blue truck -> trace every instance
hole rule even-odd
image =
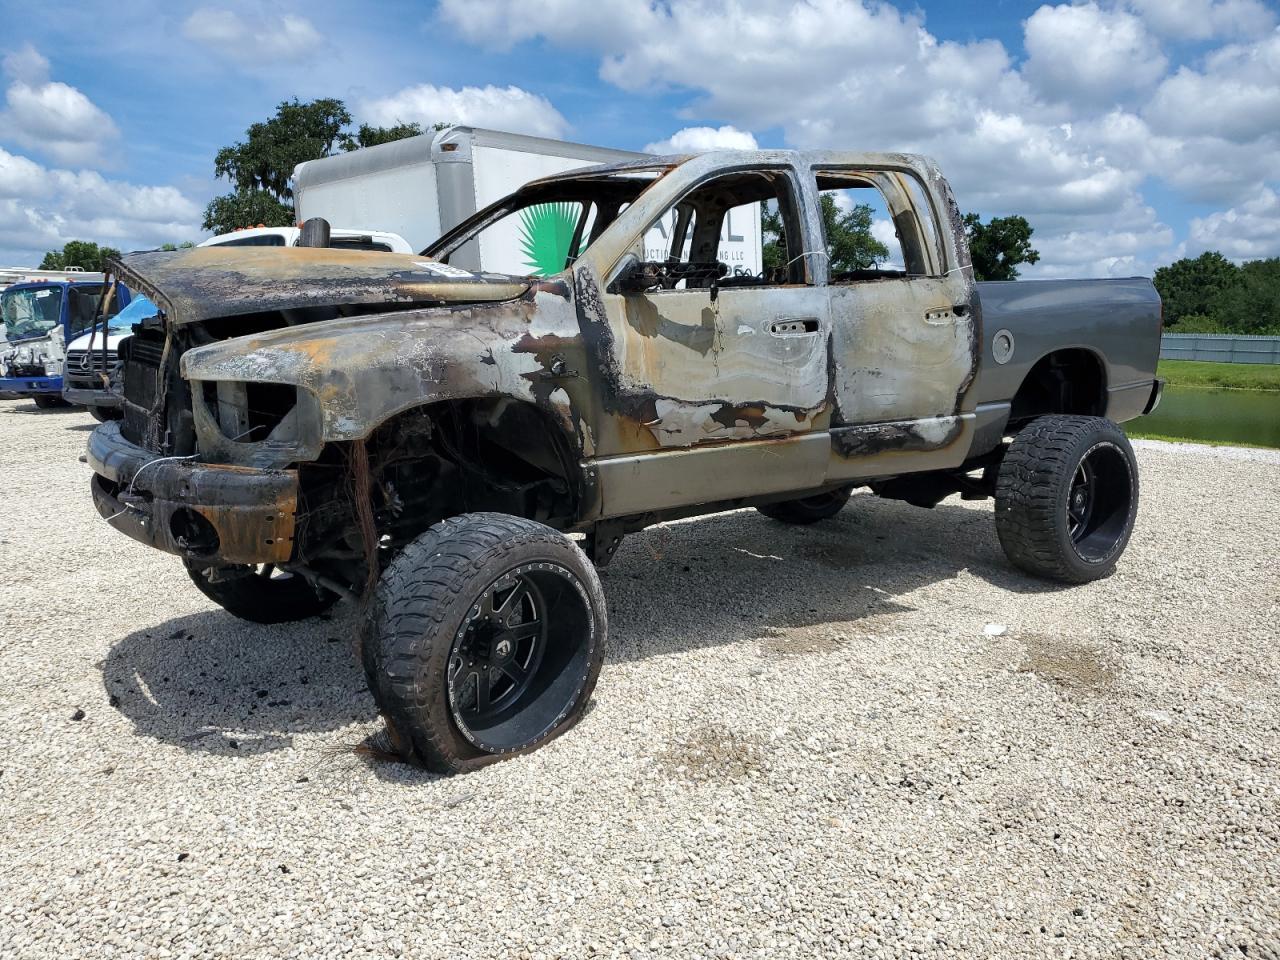
[[[89,274],[83,279],[45,279],[16,283],[0,291],[0,323],[4,330],[4,342],[0,346],[0,396],[31,398],[41,408],[62,405],[62,377],[66,344],[88,330],[94,322],[105,281],[101,275]],[[107,311],[109,317],[129,303],[130,293],[119,284]]]

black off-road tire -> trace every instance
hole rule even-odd
[[[205,567],[198,563],[184,562],[192,583],[206,596],[238,618],[260,624],[276,624],[303,620],[325,612],[341,598],[328,591],[317,592],[310,582],[298,575],[276,574],[266,567],[266,576],[260,570],[238,577],[210,582],[205,573]]]
[[[61,396],[49,394],[36,394],[33,398],[36,407],[40,409],[53,409],[68,406]]]
[[[757,510],[766,517],[793,525],[808,525],[836,516],[851,498],[852,487],[843,487],[838,489],[802,499],[784,501],[758,506]]]
[[[467,772],[507,757],[531,751],[572,727],[583,716],[601,668],[607,631],[605,599],[594,567],[573,541],[544,524],[501,513],[471,513],[437,523],[409,544],[383,572],[372,602],[361,654],[371,690],[381,709],[396,750],[406,759],[441,773]],[[543,609],[542,652],[526,673],[525,688],[510,687],[511,700],[490,719],[481,718],[479,688],[473,684],[500,649],[508,621],[500,617],[508,602],[495,609],[507,585],[533,583]],[[490,633],[477,654],[476,639],[486,628]],[[485,610],[500,615],[495,628]],[[516,628],[535,626],[537,618]],[[499,665],[493,674],[502,683]],[[493,692],[485,680],[486,698]]]
[[[100,423],[103,423],[115,420],[119,420],[123,418],[123,411],[119,408],[111,407],[89,406],[88,410],[92,417]]]
[[[1137,463],[1128,439],[1115,423],[1100,417],[1055,415],[1036,418],[1014,438],[998,470],[995,503],[997,535],[1007,556],[1018,567],[1037,576],[1069,583],[1084,583],[1111,575],[1129,540],[1137,514],[1139,490]],[[1081,490],[1093,491],[1080,499]]]

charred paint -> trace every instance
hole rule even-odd
[[[944,448],[959,437],[963,429],[963,421],[957,416],[834,428],[831,432],[833,448],[838,455],[844,458],[868,457],[890,452],[931,451]]]

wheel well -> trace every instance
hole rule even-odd
[[[565,434],[544,411],[530,403],[498,397],[438,402],[406,411],[381,424],[364,442],[366,457],[358,457],[357,442],[329,444],[317,462],[300,467],[301,497],[297,553],[301,562],[315,564],[325,559],[358,560],[364,550],[357,505],[360,490],[367,490],[379,548],[395,552],[432,525],[448,517],[482,510],[526,517],[561,529],[574,523],[583,494],[583,480]],[[356,476],[366,462],[367,485]]]
[[[1011,425],[1048,414],[1104,415],[1106,408],[1106,376],[1101,360],[1091,351],[1080,347],[1055,351],[1041,358],[1028,372],[1013,399],[1009,418]]]

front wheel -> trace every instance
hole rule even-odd
[[[809,497],[763,505],[756,508],[763,515],[779,521],[795,525],[808,525],[833,517],[840,512],[850,499],[852,491],[852,487],[842,487],[837,489]]]
[[[543,524],[504,514],[473,513],[439,522],[408,545],[383,573],[375,594],[361,655],[371,687],[400,755],[441,773],[464,772],[537,747],[573,726],[584,712],[602,665],[607,626],[604,598],[596,572],[573,541]]]
[[[66,402],[59,396],[51,394],[36,394],[33,398],[36,407],[40,409],[52,409],[67,406]]]
[[[282,571],[272,565],[211,567],[188,561],[185,565],[191,580],[204,595],[238,618],[257,623],[276,624],[301,620],[323,613],[340,599],[336,594],[316,588],[301,576]]]
[[[1005,553],[1015,565],[1039,577],[1080,584],[1110,575],[1130,538],[1137,513],[1139,488],[1137,464],[1129,441],[1116,424],[1104,418],[1054,415],[1035,419],[1014,438],[998,470],[995,509],[997,533]]]
[[[100,423],[104,423],[114,420],[118,420],[123,418],[123,412],[121,409],[112,407],[90,406],[88,409],[92,417]]]

